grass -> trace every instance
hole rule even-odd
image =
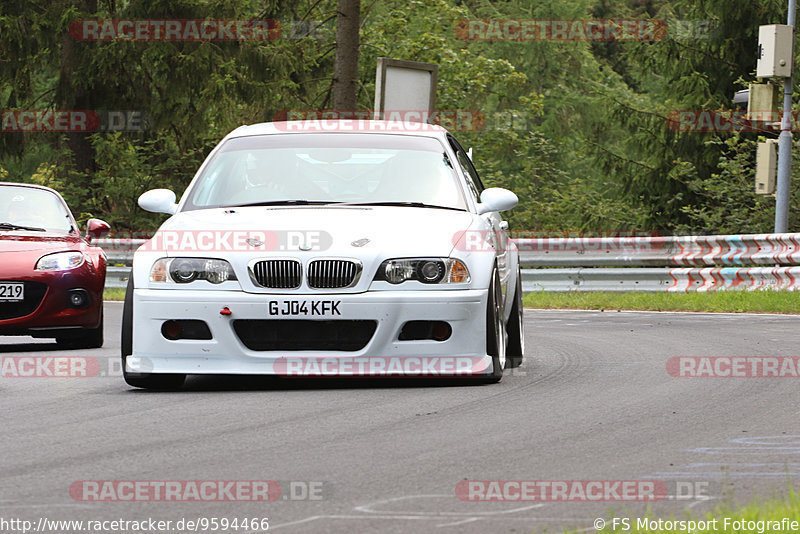
[[[125,296],[126,288],[108,288],[104,290],[103,299],[109,301],[124,301]]]
[[[707,513],[701,518],[695,517],[689,514],[684,518],[661,519],[664,528],[651,529],[639,528],[636,517],[630,517],[630,530],[623,529],[618,522],[616,530],[612,529],[612,520],[608,519],[602,532],[643,532],[663,534],[686,534],[690,532],[694,534],[711,533],[741,533],[756,534],[760,532],[767,534],[783,532],[797,532],[800,525],[800,500],[790,487],[787,497],[764,500],[755,500],[750,505],[739,506],[725,504],[717,506],[713,511]],[[777,525],[758,522],[779,522],[785,518],[795,525]],[[674,525],[665,525],[665,521],[685,521],[686,523]],[[736,524],[737,520],[752,523]],[[650,521],[658,521],[658,518],[648,517]],[[698,522],[694,525],[687,525],[688,521]],[[701,521],[707,522],[704,526],[699,525]],[[710,522],[716,519],[716,523]]]
[[[524,303],[526,307],[549,309],[627,310],[674,311],[758,313],[800,314],[800,295],[792,292],[772,291],[727,291],[704,293],[607,292],[536,292],[525,294]]]

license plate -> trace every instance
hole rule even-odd
[[[341,316],[340,308],[341,300],[286,300],[284,301],[268,301],[268,316]]]
[[[5,302],[18,302],[24,300],[24,284],[16,282],[0,282],[0,301]]]

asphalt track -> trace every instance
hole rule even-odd
[[[434,532],[438,533],[535,532],[569,529],[592,532],[596,518],[628,517],[634,522],[649,505],[651,518],[683,517],[686,510],[698,517],[722,502],[749,503],[754,496],[780,496],[800,474],[799,378],[683,378],[670,375],[666,362],[677,356],[800,356],[800,316],[525,310],[526,363],[495,385],[470,387],[420,380],[306,380],[251,377],[191,377],[181,392],[147,392],[125,386],[118,365],[121,303],[106,303],[106,346],[92,351],[61,351],[50,341],[0,337],[0,358],[88,356],[99,362],[98,376],[86,378],[0,377],[0,520],[83,520],[172,520],[172,533],[178,520],[268,518],[270,532]],[[96,502],[77,500],[69,489],[84,480],[166,481],[279,480],[283,492],[275,502]],[[464,481],[656,481],[670,492],[656,503],[591,501],[464,502],[455,495],[458,483]],[[7,523],[2,532],[20,532]]]

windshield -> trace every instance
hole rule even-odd
[[[454,171],[442,145],[436,139],[416,136],[351,134],[300,134],[252,136],[228,140],[215,155],[189,193],[184,209],[239,206],[251,204],[312,203],[407,203],[431,205],[456,209],[467,209]]]
[[[60,233],[69,233],[72,229],[71,220],[69,214],[60,198],[52,192],[47,190],[18,186],[0,185],[0,232],[17,231],[42,231]]]

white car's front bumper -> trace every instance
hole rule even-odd
[[[487,374],[492,372],[492,360],[486,351],[486,290],[369,291],[355,294],[333,293],[297,294],[257,294],[240,291],[166,290],[136,289],[134,293],[133,316],[133,353],[127,359],[127,371],[140,373],[304,375],[379,375],[394,374],[417,375],[444,375]],[[367,320],[376,322],[374,333],[360,350],[249,350],[236,331],[233,322],[240,320],[261,320],[274,319],[269,328],[280,328],[280,320],[335,321]],[[287,301],[308,301],[310,311],[311,301],[340,301],[336,309],[341,315],[271,317],[268,312],[270,300],[279,309],[284,309]],[[398,340],[401,329],[407,321],[446,321],[453,332],[447,340]],[[210,340],[168,340],[161,332],[165,320],[203,320],[212,334]],[[229,316],[220,312],[226,307],[230,310]]]

